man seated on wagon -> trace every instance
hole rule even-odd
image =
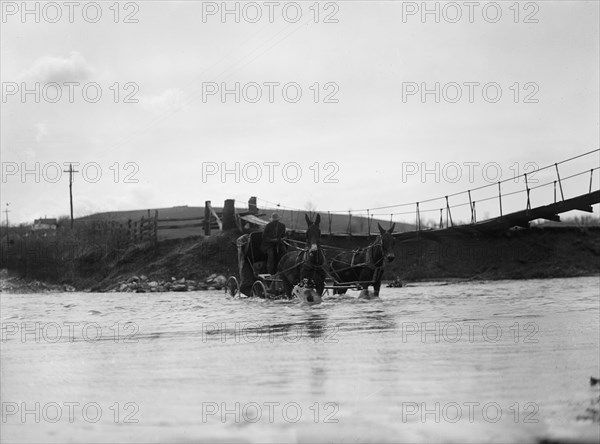
[[[282,238],[285,234],[286,228],[284,224],[279,221],[279,216],[276,212],[271,215],[270,222],[265,226],[262,237],[261,251],[267,255],[267,272],[272,275],[276,274],[280,251],[282,251]]]

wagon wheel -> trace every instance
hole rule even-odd
[[[262,281],[258,280],[256,281],[255,281],[252,287],[252,293],[254,297],[265,298],[267,298],[267,292],[266,287]]]
[[[237,278],[234,276],[230,276],[227,281],[226,283],[225,290],[226,288],[226,293],[233,297],[235,297],[239,292],[239,286]]]

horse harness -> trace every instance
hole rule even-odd
[[[375,261],[373,258],[373,248],[378,246],[382,247],[382,238],[378,237],[376,241],[371,245],[365,248],[361,248],[353,250],[352,258],[350,263],[348,269],[356,267],[364,267],[369,268],[374,270],[383,267],[383,262],[384,258],[382,253],[382,257]],[[355,263],[356,256],[362,252],[365,251],[365,262],[359,263]]]
[[[280,273],[285,273],[301,266],[304,266],[308,268],[313,270],[313,276],[316,271],[320,269],[325,270],[324,266],[323,264],[317,265],[312,264],[306,257],[307,253],[309,253],[309,249],[307,248],[300,251],[295,260],[294,265],[284,270],[281,270]],[[324,260],[324,263],[326,263],[326,259],[324,254],[322,250],[318,248],[317,252],[321,255]]]
[[[373,270],[374,274],[374,281],[377,281],[379,277],[383,272],[384,259],[382,250],[382,257],[374,261],[373,252],[373,247],[382,247],[383,240],[381,236],[378,236],[374,243],[365,248],[361,248],[353,250],[351,260],[349,266],[340,270],[331,269],[336,274],[338,282],[341,278],[338,272],[340,272],[354,268],[363,267]],[[356,256],[363,252],[365,250],[365,261],[361,263],[355,263]],[[337,258],[333,259],[337,261]]]

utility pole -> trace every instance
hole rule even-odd
[[[7,234],[6,233],[7,239],[7,247],[9,244],[9,224],[8,213],[11,211],[7,209],[10,203],[6,203],[6,209],[4,210],[6,218],[6,222]]]
[[[68,172],[69,174],[69,185],[70,203],[70,207],[71,229],[73,229],[73,202],[72,189],[73,177],[73,173],[80,172],[76,170],[73,170],[72,165],[71,163],[68,170],[63,170],[63,172]]]

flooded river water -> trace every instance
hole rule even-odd
[[[323,304],[306,308],[297,302],[233,299],[220,292],[158,293],[115,293],[1,294],[2,341],[0,345],[2,417],[1,442],[457,442],[534,442],[544,439],[598,440],[598,423],[579,418],[599,395],[598,386],[590,386],[590,376],[599,376],[600,280],[596,277],[581,278],[416,285],[402,288],[383,288],[379,300],[358,300],[356,292],[342,297],[325,296]]]

